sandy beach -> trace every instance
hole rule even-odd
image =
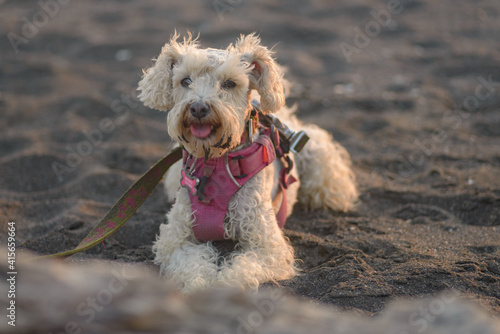
[[[8,221],[16,222],[17,251],[47,254],[74,248],[130,185],[173,146],[166,129],[166,114],[145,107],[137,100],[136,83],[174,31],[199,33],[202,46],[224,48],[242,33],[259,32],[264,44],[275,48],[277,61],[288,69],[286,77],[293,84],[287,105],[296,105],[299,118],[326,128],[350,152],[361,195],[358,206],[347,214],[321,210],[310,212],[296,206],[284,229],[294,248],[302,271],[296,278],[270,285],[295,296],[307,298],[345,310],[370,315],[379,314],[390,301],[401,298],[419,299],[452,290],[478,303],[493,317],[500,317],[500,6],[497,0],[457,1],[292,1],[152,1],[0,1],[0,226],[2,243],[6,241]],[[151,246],[170,207],[160,186],[124,227],[103,244],[67,260],[98,259],[145,264],[155,271]]]

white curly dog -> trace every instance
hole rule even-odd
[[[160,233],[153,247],[156,262],[160,267],[161,274],[174,281],[184,293],[189,293],[214,286],[236,286],[255,290],[261,283],[286,279],[296,275],[294,251],[281,230],[277,215],[280,208],[276,204],[281,189],[286,188],[285,218],[290,215],[296,200],[307,209],[326,208],[341,211],[350,210],[358,195],[348,153],[329,133],[315,125],[302,124],[285,105],[285,100],[283,71],[273,58],[273,52],[260,44],[260,39],[253,34],[243,36],[234,44],[225,49],[200,48],[198,42],[190,35],[180,40],[176,32],[164,47],[152,67],[146,70],[139,84],[139,97],[146,106],[168,112],[168,133],[184,150],[184,158],[173,166],[166,175],[165,185],[168,198],[175,203],[167,215],[168,223],[160,225]],[[301,152],[288,155],[294,163],[284,160],[272,134],[264,135],[265,128],[258,126],[251,102],[254,98],[260,99],[261,115],[273,113],[292,130],[306,130],[310,139]],[[222,257],[212,241],[223,239],[232,240],[236,245],[230,255]],[[284,174],[288,180],[297,179],[296,183],[282,182]],[[281,172],[285,167],[289,173]]]

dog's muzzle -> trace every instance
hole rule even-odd
[[[211,108],[208,104],[200,102],[196,102],[190,105],[190,114],[194,117],[201,120],[202,118],[206,117],[209,113]]]

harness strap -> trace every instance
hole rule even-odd
[[[208,161],[206,161],[204,166],[203,169],[203,175],[200,181],[200,182],[197,193],[199,202],[200,201],[204,201],[204,197],[205,187],[206,183],[214,171],[216,166],[217,165],[212,162]]]
[[[239,179],[243,178],[250,174],[254,173],[258,169],[267,166],[270,162],[271,156],[268,151],[272,146],[269,139],[265,139],[266,137],[261,136],[254,142],[261,144],[257,150],[249,155],[241,154],[229,160],[230,168],[233,176]]]
[[[293,176],[288,174],[292,167],[290,159],[286,159],[289,161],[289,165],[281,170],[280,175],[279,184],[279,188],[278,192],[273,201],[273,207],[277,218],[278,226],[282,229],[285,224],[287,216],[287,200],[286,189],[292,184],[297,181]]]

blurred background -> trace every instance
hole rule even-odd
[[[298,106],[298,117],[326,128],[350,152],[361,193],[360,205],[353,212],[342,214],[327,211],[305,212],[297,207],[285,230],[302,262],[303,275],[281,284],[294,293],[349,309],[370,313],[378,312],[393,297],[430,295],[452,288],[479,301],[498,316],[500,307],[500,6],[497,0],[457,1],[406,0],[306,1],[282,0],[138,1],[2,0],[0,6],[0,223],[4,230],[8,220],[17,221],[19,248],[44,253],[72,249],[136,178],[172,147],[165,126],[166,114],[146,108],[136,99],[136,86],[142,74],[174,32],[200,34],[200,42],[203,47],[225,48],[242,34],[258,32],[264,45],[274,48],[278,62],[287,68],[287,79],[294,83],[287,104]],[[79,256],[151,263],[151,243],[169,207],[161,190],[157,190],[125,227],[101,246]]]

